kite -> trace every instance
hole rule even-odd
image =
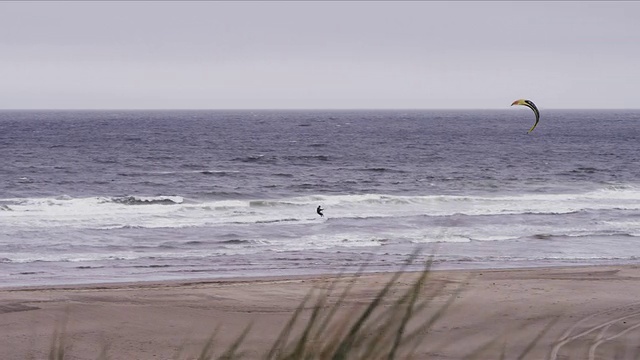
[[[538,110],[536,106],[532,101],[524,99],[518,99],[511,104],[511,106],[516,105],[521,105],[529,107],[534,113],[536,118],[536,120],[534,124],[529,130],[527,133],[529,133],[533,131],[537,125],[539,121],[540,115]]]

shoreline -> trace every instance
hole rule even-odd
[[[348,288],[353,275],[301,275],[189,281],[159,281],[0,289],[0,325],[3,329],[0,348],[6,349],[7,358],[47,358],[55,331],[63,326],[66,344],[71,344],[68,354],[74,359],[95,359],[99,349],[108,348],[107,359],[131,358],[140,359],[175,358],[175,353],[182,352],[181,359],[200,351],[217,327],[216,343],[222,349],[231,344],[248,324],[254,324],[243,346],[249,359],[258,359],[271,344],[311,289],[322,289],[334,283],[337,291]],[[539,359],[558,359],[562,358],[599,359],[611,358],[615,351],[631,351],[627,344],[634,344],[640,333],[640,265],[596,265],[560,267],[468,270],[432,270],[420,295],[431,303],[424,313],[415,314],[416,321],[425,321],[450,300],[450,306],[428,331],[427,339],[416,348],[417,358],[434,359],[464,358],[494,339],[497,345],[486,349],[488,358],[499,358],[502,350],[507,358],[515,358],[542,332],[541,337],[526,358]],[[338,312],[351,318],[375,297],[394,273],[365,273],[359,275]],[[403,272],[384,302],[387,306],[408,288],[421,272]],[[310,318],[312,307],[303,307],[301,319]],[[588,357],[593,348],[595,357]],[[556,357],[551,353],[557,347]]]
[[[299,279],[326,278],[349,277],[359,275],[376,275],[392,274],[398,272],[399,265],[397,269],[382,270],[378,269],[360,272],[356,270],[345,272],[316,272],[292,274],[267,275],[223,276],[200,277],[172,279],[138,280],[95,281],[63,283],[58,283],[50,285],[12,285],[4,286],[0,283],[0,291],[37,290],[55,290],[87,288],[111,288],[136,286],[137,287],[149,287],[171,285],[178,286],[182,284],[207,283],[245,282],[262,281],[270,281],[286,279],[290,280]],[[606,262],[598,264],[577,263],[572,265],[558,263],[546,264],[531,264],[523,266],[506,266],[502,267],[480,266],[442,266],[443,264],[434,263],[429,270],[433,272],[471,272],[510,271],[563,268],[620,267],[634,266],[636,264],[630,260],[625,262]],[[420,265],[416,264],[411,265],[411,269],[402,271],[404,273],[419,273]]]

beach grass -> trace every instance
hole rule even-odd
[[[389,279],[368,301],[361,303],[357,310],[344,306],[348,302],[354,303],[350,296],[363,271],[345,277],[339,276],[324,286],[312,288],[301,301],[269,348],[261,354],[248,354],[244,347],[252,328],[251,323],[224,349],[215,341],[220,327],[215,328],[205,342],[197,346],[197,353],[188,353],[186,345],[179,347],[172,358],[176,360],[188,359],[209,360],[263,359],[268,360],[328,359],[337,360],[369,360],[416,359],[416,349],[430,340],[429,334],[434,324],[446,314],[457,297],[464,289],[464,281],[446,289],[445,300],[435,301],[436,295],[441,295],[447,286],[437,282],[429,283],[432,261],[430,257],[421,272],[407,272],[404,268],[390,275]],[[488,357],[505,360],[506,336],[497,336],[469,353],[466,359],[484,359]],[[61,320],[54,331],[49,360],[66,360],[73,345],[65,337],[66,320]],[[509,358],[524,359],[553,324],[552,320],[533,338],[523,348],[520,354],[510,354]],[[109,347],[106,343],[94,357],[99,360],[118,359],[118,354],[109,352]],[[433,348],[448,346],[463,339],[452,339],[445,344],[434,344]],[[395,286],[401,282],[409,285],[398,291]],[[413,263],[417,256],[412,256],[406,263],[406,267]],[[347,284],[338,285],[347,278]]]

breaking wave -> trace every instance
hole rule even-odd
[[[116,203],[128,205],[152,205],[156,204],[163,205],[169,205],[180,204],[185,200],[179,196],[167,196],[147,197],[127,196],[122,197],[115,197],[110,200]]]

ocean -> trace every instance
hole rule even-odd
[[[534,113],[523,107],[508,107],[502,110],[194,111],[0,111],[0,287],[166,280],[209,279],[370,271],[397,271],[415,251],[419,253],[411,268],[419,269],[431,257],[434,269],[472,269],[637,263],[640,258],[640,110],[541,110],[540,124],[529,135]],[[316,214],[317,206],[324,207],[324,218]]]

